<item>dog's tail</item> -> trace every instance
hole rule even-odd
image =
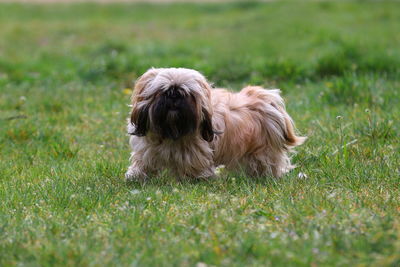
[[[262,109],[264,114],[267,118],[267,122],[266,129],[269,136],[271,140],[275,140],[277,145],[282,143],[288,147],[294,147],[302,144],[308,138],[296,135],[296,129],[293,121],[289,114],[286,112],[284,101],[280,95],[280,89],[274,89],[268,90],[261,87],[253,86],[249,86],[244,88],[241,92],[241,94],[245,94],[246,96],[261,100],[260,103],[263,107]]]
[[[308,137],[298,136],[297,137],[296,132],[294,123],[292,119],[286,111],[287,110],[283,110],[284,117],[285,121],[286,130],[285,132],[285,136],[284,136],[288,146],[297,146],[303,144],[307,138]]]

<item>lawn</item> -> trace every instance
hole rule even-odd
[[[400,71],[400,3],[386,1],[290,2],[267,3],[173,4],[67,4],[55,5],[0,4],[0,266],[24,265],[29,266],[194,266],[203,264],[219,266],[351,266],[357,265],[400,266],[400,169],[399,165]],[[129,149],[125,126],[133,81],[150,66],[161,67],[178,66],[198,69],[217,86],[224,86],[237,90],[248,84],[256,84],[271,88],[281,88],[289,111],[301,133],[310,137],[292,157],[297,168],[281,179],[257,179],[231,173],[210,182],[177,181],[164,175],[142,184],[126,184],[122,178],[128,165]]]

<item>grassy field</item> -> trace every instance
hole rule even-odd
[[[71,5],[34,5],[0,4],[0,266],[22,265],[31,266],[96,266],[111,265],[134,266],[195,266],[201,263],[218,266],[352,266],[357,265],[400,266],[400,171],[399,167],[400,5],[394,2],[298,2],[148,5],[144,4],[108,5],[83,4]],[[129,150],[125,127],[132,82],[150,66],[162,67],[175,66],[194,68],[202,72],[216,85],[239,89],[248,83],[280,88],[300,132],[310,138],[292,158],[298,167],[282,179],[255,179],[234,174],[209,182],[180,182],[162,176],[145,184],[125,184],[123,177],[128,164]]]

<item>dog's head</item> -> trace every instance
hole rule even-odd
[[[153,133],[163,138],[177,140],[184,136],[192,134],[200,134],[205,141],[212,142],[214,135],[214,131],[212,125],[212,110],[210,98],[211,92],[211,88],[204,76],[194,70],[182,68],[152,68],[142,75],[136,82],[132,99],[132,109],[130,121],[134,126],[134,130],[131,134],[139,136],[144,136],[149,132]]]

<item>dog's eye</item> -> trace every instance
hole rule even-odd
[[[180,98],[182,96],[178,93],[173,93],[171,96],[171,98],[176,99]]]
[[[172,99],[179,99],[183,97],[183,94],[179,91],[175,89],[171,89],[173,90],[168,90],[166,94],[167,96],[168,97]]]

